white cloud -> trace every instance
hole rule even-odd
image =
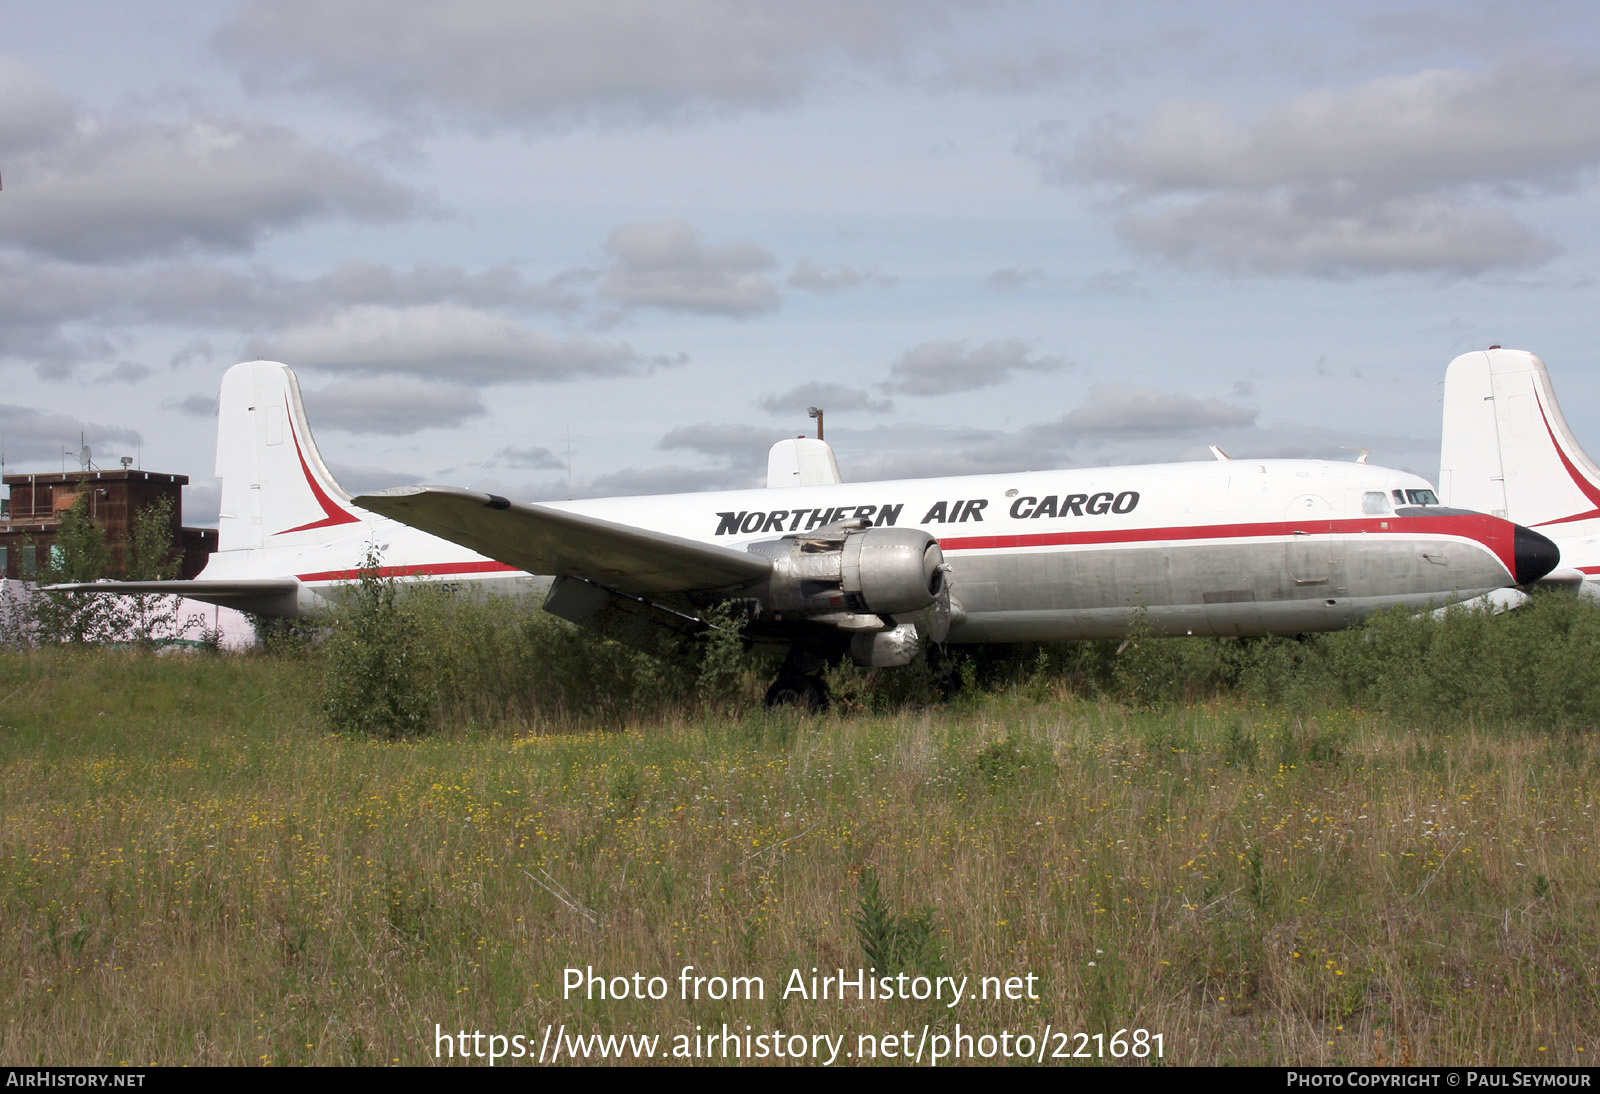
[[[777,309],[782,302],[778,289],[761,273],[777,266],[772,254],[749,241],[709,247],[701,243],[694,228],[682,220],[632,223],[618,227],[609,236],[604,247],[613,259],[598,287],[600,296],[626,307],[651,307],[743,318]]]
[[[329,318],[300,324],[260,343],[260,354],[311,367],[372,373],[395,373],[448,379],[475,384],[526,381],[559,381],[579,378],[632,374],[682,362],[683,358],[643,357],[625,343],[605,343],[584,337],[556,337],[526,328],[511,318],[477,309],[448,305],[429,305],[407,308],[366,305],[342,310]]]
[[[1215,102],[1166,102],[1138,125],[1107,118],[1073,142],[1059,129],[1044,129],[1029,149],[1050,180],[1065,184],[1097,184],[1114,188],[1120,237],[1135,248],[1186,263],[1242,272],[1323,276],[1401,270],[1464,272],[1537,264],[1557,253],[1556,245],[1517,220],[1505,206],[1522,194],[1577,186],[1600,161],[1600,69],[1548,60],[1538,65],[1508,63],[1485,71],[1430,70],[1302,95],[1248,122],[1236,121]]]
[[[889,379],[884,385],[887,390],[914,395],[940,395],[976,389],[1007,382],[1016,371],[1051,372],[1063,367],[1057,357],[1035,355],[1025,343],[1016,340],[990,341],[970,350],[964,341],[923,343],[902,355],[891,367]]]

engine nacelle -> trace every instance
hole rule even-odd
[[[772,559],[773,569],[761,596],[765,609],[777,615],[812,618],[833,615],[896,615],[919,612],[947,596],[944,559],[937,540],[926,532],[911,528],[869,527],[866,520],[850,520],[809,532],[749,545],[749,550]],[[878,623],[869,629],[880,629],[885,624]]]

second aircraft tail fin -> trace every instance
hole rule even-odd
[[[1493,514],[1529,527],[1547,527],[1600,518],[1600,469],[1578,444],[1557,403],[1544,362],[1531,352],[1493,348],[1461,355],[1451,362],[1446,375],[1440,479],[1441,498],[1446,504]]]
[[[300,548],[345,537],[369,517],[351,505],[349,495],[338,485],[319,454],[309,428],[297,380],[290,368],[277,362],[255,361],[235,365],[224,375],[219,402],[216,472],[222,481],[218,552],[265,549],[278,546]]]

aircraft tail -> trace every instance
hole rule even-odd
[[[1580,447],[1559,408],[1544,363],[1531,352],[1494,348],[1457,356],[1448,367],[1445,385],[1440,490],[1444,504],[1485,512],[1554,534],[1564,530],[1561,526],[1600,517],[1600,468]]]
[[[296,377],[288,367],[277,362],[255,361],[233,365],[223,378],[219,402],[216,472],[222,481],[218,554],[284,547],[298,550],[348,538],[372,517],[351,505],[349,495],[338,485],[320,455],[311,434]]]

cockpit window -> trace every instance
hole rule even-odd
[[[1398,506],[1406,504],[1404,491],[1395,488],[1392,492],[1394,503]]]
[[[1409,504],[1423,506],[1438,505],[1439,501],[1433,490],[1428,489],[1410,490],[1405,491]]]
[[[1362,510],[1365,515],[1383,515],[1391,512],[1387,496],[1381,491],[1369,491],[1362,494]]]

